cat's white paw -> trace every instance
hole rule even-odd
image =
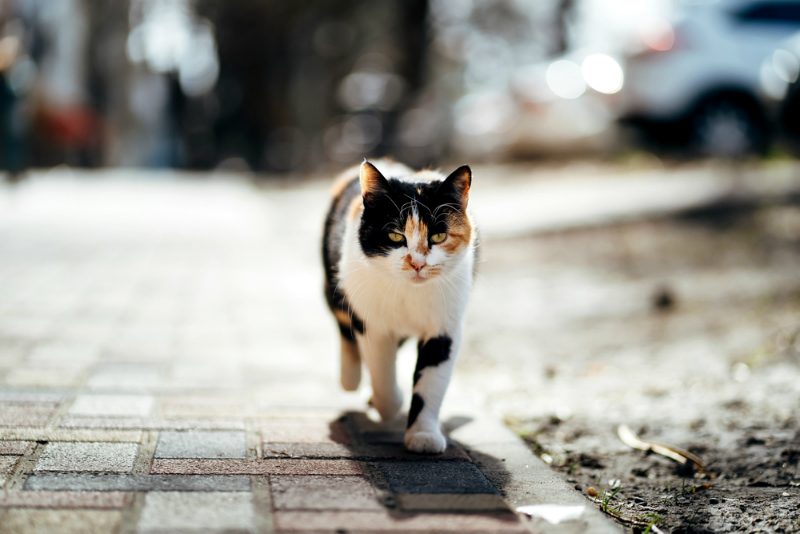
[[[407,449],[413,452],[438,454],[443,453],[447,445],[446,439],[440,431],[432,432],[419,431],[415,432],[408,430],[405,435],[405,442]]]

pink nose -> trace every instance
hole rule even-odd
[[[424,261],[419,261],[411,259],[410,261],[409,259],[409,264],[413,267],[416,272],[420,272],[421,270],[426,264]]]

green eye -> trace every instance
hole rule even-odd
[[[393,232],[388,232],[388,237],[394,242],[399,242],[403,241],[404,238],[402,234],[397,233]]]
[[[431,237],[431,241],[434,243],[440,243],[444,241],[446,239],[447,235],[446,233],[436,233],[438,234],[433,234]]]

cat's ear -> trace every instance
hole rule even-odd
[[[470,167],[464,164],[449,175],[439,188],[439,191],[448,194],[461,203],[462,208],[466,208],[468,203],[470,186],[471,186],[472,174]]]
[[[390,191],[390,185],[377,168],[369,162],[366,161],[361,165],[360,176],[361,189],[365,202],[389,193]]]

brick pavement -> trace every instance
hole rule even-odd
[[[475,463],[470,451],[453,441],[441,458],[411,454],[402,447],[403,423],[377,424],[363,412],[367,391],[345,394],[337,388],[334,325],[324,309],[317,246],[325,196],[300,190],[261,192],[239,181],[133,180],[118,172],[101,180],[78,180],[59,172],[0,190],[0,417],[0,532],[527,532],[531,525],[514,514],[485,470],[486,460]]]

